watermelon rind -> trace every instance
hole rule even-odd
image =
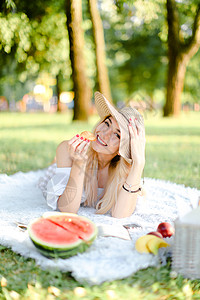
[[[92,233],[85,239],[79,239],[71,244],[67,243],[61,244],[55,244],[48,242],[42,241],[41,239],[37,238],[35,234],[31,228],[31,226],[41,218],[34,219],[30,224],[29,223],[28,230],[29,236],[35,246],[41,254],[47,257],[52,259],[61,258],[63,259],[68,258],[77,254],[85,252],[90,245],[92,244],[95,239],[97,235],[97,228],[95,224],[89,219],[85,217],[70,213],[53,212],[49,213],[46,213],[41,217],[47,219],[51,218],[51,216],[58,216],[63,215],[67,217],[74,217],[81,220],[85,221],[92,225],[93,229]]]
[[[71,257],[78,254],[78,253],[82,253],[86,251],[89,245],[83,244],[83,243],[79,245],[79,246],[72,249],[65,250],[55,249],[48,249],[44,248],[40,245],[37,244],[33,241],[34,244],[40,253],[48,258],[61,258],[63,259]]]

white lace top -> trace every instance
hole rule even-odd
[[[41,189],[46,200],[49,207],[50,206],[53,210],[57,210],[57,203],[59,196],[63,193],[65,189],[70,176],[71,169],[70,167],[62,168],[57,168],[57,164],[52,164],[47,170],[45,174],[45,176],[40,178],[38,184],[39,188]],[[103,194],[104,189],[102,188],[98,188],[98,200],[100,199]],[[81,201],[81,203],[85,203],[86,199],[85,191],[83,190]]]

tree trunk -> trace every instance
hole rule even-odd
[[[61,112],[60,97],[61,92],[60,85],[59,75],[60,76],[58,73],[56,76],[56,86],[57,100],[57,112]]]
[[[179,56],[175,57],[172,57],[169,61],[168,72],[167,93],[166,103],[164,107],[164,116],[169,116],[171,115],[178,116],[180,112],[181,106],[181,94],[183,90],[184,85],[184,81],[186,69],[187,62]]]
[[[181,106],[181,94],[183,90],[186,70],[187,65],[189,61],[195,54],[198,50],[200,46],[200,4],[198,7],[194,21],[192,37],[187,41],[182,41],[181,36],[181,32],[179,26],[179,19],[178,12],[176,6],[175,0],[167,0],[167,10],[168,32],[168,58],[169,62],[168,67],[167,86],[167,90],[166,101],[163,111],[163,116],[168,116],[173,115],[178,116],[180,112]]]
[[[105,43],[104,38],[104,32],[102,23],[100,15],[97,6],[97,0],[88,0],[89,8],[92,24],[95,47],[96,57],[97,74],[98,88],[101,93],[109,100],[112,101],[111,91],[110,88],[110,84],[107,67],[106,64]]]
[[[74,113],[73,120],[84,120],[84,121],[88,120],[89,110],[91,99],[91,90],[88,83],[88,79],[86,75],[86,67],[84,56],[84,34],[82,28],[82,0],[66,0],[67,27],[68,31],[70,47],[70,56],[72,71],[72,76],[74,87]]]

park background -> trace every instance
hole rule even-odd
[[[77,0],[63,1],[37,0],[33,2],[5,0],[0,2],[0,139],[0,172],[10,175],[19,171],[24,172],[46,168],[53,159],[58,143],[84,130],[91,130],[98,120],[94,105],[94,91],[99,90],[118,107],[129,104],[137,107],[144,116],[147,137],[145,176],[167,180],[200,189],[199,177],[200,171],[199,157],[200,141],[199,85],[200,73],[200,21],[198,0],[186,1],[163,0],[147,1],[141,0],[119,1],[103,0],[95,1]],[[34,261],[23,258],[2,246],[0,258],[0,278],[1,282],[0,299],[144,299],[196,299],[200,298],[199,280],[193,281],[171,274],[170,266],[149,269],[140,271],[126,279],[93,287],[83,286],[82,295],[76,288],[81,285],[68,274],[57,271],[43,271],[35,265]]]
[[[88,116],[93,110],[93,97],[94,91],[98,90],[117,105],[121,106],[130,102],[141,109],[146,110],[161,109],[164,116],[178,115],[181,109],[199,111],[200,76],[199,25],[199,0],[187,1],[164,0],[132,1],[113,0],[102,1],[73,1],[55,0],[34,1],[34,4],[26,1],[2,0],[0,6],[0,91],[2,106],[1,110],[9,106],[9,110],[31,111],[38,110],[49,112],[64,110],[68,108],[74,109],[73,120],[87,120]],[[7,100],[7,106],[3,100]]]

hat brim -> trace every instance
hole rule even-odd
[[[128,127],[129,121],[127,117],[121,113],[114,107],[112,105],[100,92],[95,92],[95,105],[98,113],[101,119],[103,119],[109,115],[111,115],[114,117],[118,124],[120,129],[120,139],[119,154],[130,164],[132,164],[132,162],[130,150],[130,140],[129,129]]]

